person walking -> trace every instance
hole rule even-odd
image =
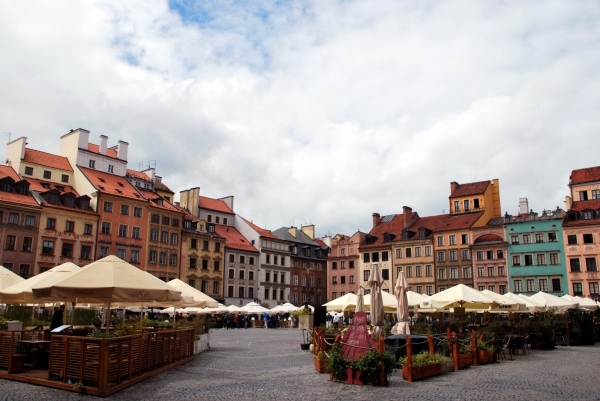
[[[268,313],[265,312],[263,315],[264,326],[266,330],[268,327],[269,321],[269,317]]]
[[[333,318],[332,322],[336,329],[339,329],[339,317],[337,313],[336,313]]]
[[[239,329],[239,317],[240,317],[239,313],[234,315],[234,323],[235,329]]]

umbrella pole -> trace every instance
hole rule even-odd
[[[176,306],[174,306],[174,316],[173,325],[173,329],[175,329],[176,323],[176,317],[177,319],[176,310]]]
[[[143,320],[144,311],[143,310],[144,306],[142,302],[140,310],[140,327],[141,327]]]
[[[110,305],[110,301],[109,301],[107,306],[106,313],[106,327],[105,325],[106,331],[108,331],[110,323],[110,310],[111,312]]]

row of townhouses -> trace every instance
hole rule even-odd
[[[540,291],[561,295],[567,294],[585,296],[598,299],[600,278],[598,274],[598,261],[600,257],[600,166],[572,171],[569,183],[570,193],[566,198],[566,211],[559,208],[536,213],[529,209],[527,198],[520,198],[518,214],[501,214],[499,180],[462,184],[450,183],[449,214],[421,217],[409,207],[403,207],[402,213],[383,216],[373,213],[373,227],[368,233],[358,232],[351,236],[339,235],[325,239],[331,248],[328,264],[328,295],[331,300],[350,292],[355,293],[361,285],[369,292],[366,285],[374,265],[380,267],[384,281],[383,289],[392,293],[399,272],[404,272],[411,290],[423,294],[431,295],[457,284],[464,284],[480,290],[486,289],[503,294],[509,291],[530,294]]]
[[[90,131],[78,129],[61,136],[59,155],[29,148],[25,136],[7,144],[6,165],[0,165],[0,263],[23,277],[30,277],[67,261],[83,266],[111,253],[165,281],[179,278],[221,302],[239,305],[255,300],[270,307],[287,302],[321,304],[366,286],[373,266],[379,266],[384,280],[383,289],[392,293],[399,272],[403,271],[413,291],[430,295],[459,283],[503,293],[510,291],[523,293],[546,292],[599,297],[597,264],[600,253],[600,167],[575,170],[571,173],[565,211],[559,208],[533,213],[524,197],[516,215],[501,214],[499,181],[495,180],[461,184],[451,182],[447,214],[422,217],[406,205],[399,214],[374,214],[371,231],[315,238],[315,226],[283,227],[269,232],[235,213],[233,196],[216,199],[202,196],[198,187],[180,191],[178,201],[152,167],[140,172],[127,167],[128,142],[121,141],[109,148],[107,136],[101,135],[98,144],[90,143]]]

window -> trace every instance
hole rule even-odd
[[[449,252],[450,260],[450,261],[454,261],[458,260],[457,257],[457,251],[453,250]]]
[[[431,246],[425,246],[425,256],[431,256],[432,254],[431,250]]]
[[[126,249],[117,249],[117,257],[125,261],[126,259]]]
[[[103,211],[108,213],[112,213],[113,207],[113,203],[111,202],[105,201],[103,205]]]
[[[91,259],[91,246],[86,245],[82,245],[81,248],[81,259]]]
[[[580,201],[587,200],[588,200],[588,196],[587,191],[580,191],[579,194]]]
[[[526,291],[529,292],[535,292],[535,284],[534,279],[526,279]]]
[[[370,276],[370,270],[365,270],[363,273],[363,281],[368,281]]]
[[[583,214],[583,218],[584,220],[588,220],[592,219],[593,213],[592,211],[584,211]]]
[[[32,250],[32,238],[30,237],[25,237],[23,240],[23,242],[22,251],[27,252],[31,252]]]
[[[89,160],[89,165],[88,163],[89,168],[94,169],[95,169],[95,160]]]
[[[56,219],[52,218],[48,218],[47,221],[46,228],[52,230],[56,229],[55,228],[56,223]]]
[[[571,272],[579,272],[581,271],[580,266],[580,262],[578,258],[574,259],[570,259],[570,264]]]
[[[121,205],[121,209],[120,211],[121,215],[129,215],[129,211],[130,209],[129,205]]]
[[[599,283],[597,282],[592,282],[590,283],[589,284],[590,296],[597,296],[599,293]]]
[[[402,258],[402,248],[397,248],[396,251],[396,258]]]
[[[523,234],[523,243],[526,244],[531,244],[531,235],[529,234]]]
[[[470,200],[466,199],[463,201],[464,205],[464,210],[466,211],[470,211]]]
[[[460,210],[460,201],[456,200],[455,202],[454,200],[454,210],[455,212],[459,212]]]
[[[385,280],[389,280],[389,269],[382,269],[381,274],[382,272],[382,279]],[[420,270],[420,265],[419,268]]]
[[[152,228],[151,227],[150,234],[150,240],[155,242],[158,241],[158,229]]]
[[[412,271],[412,266],[407,266],[405,269],[405,274],[407,278],[411,278],[413,276]]]
[[[140,239],[141,237],[141,228],[139,227],[133,227],[132,230],[132,238],[136,239]]]
[[[511,235],[511,245],[512,243],[514,245],[519,244],[519,236],[517,235]]]
[[[443,251],[438,251],[438,262],[444,262],[445,260],[445,252]]]
[[[537,265],[545,265],[546,263],[546,261],[545,254],[537,254],[536,257],[537,261]]]
[[[167,264],[168,255],[167,252],[160,252],[160,256],[159,263],[165,265]]]
[[[372,262],[379,262],[379,252],[373,252],[372,255]]]
[[[520,266],[521,264],[520,259],[520,255],[513,255],[512,258],[513,266]]]
[[[593,236],[593,234],[583,234],[583,243],[586,244],[590,244],[594,243]]]
[[[426,265],[426,276],[428,277],[432,277],[432,265]]]
[[[26,216],[25,223],[26,226],[35,226],[35,217],[33,216]]]
[[[302,286],[305,287],[306,285],[306,278],[304,275],[302,278]]]
[[[28,175],[33,175],[33,168],[31,167],[25,167],[25,174]]]
[[[418,291],[415,291],[419,294],[422,294],[422,286],[417,286],[416,289]]]
[[[336,299],[337,297],[337,292],[332,292],[332,299]],[[296,295],[295,293],[294,295]]]
[[[422,277],[422,266],[415,266],[415,276],[418,277]]]
[[[298,285],[298,277],[299,276],[295,275],[293,277],[293,285],[296,286]]]
[[[386,251],[382,251],[381,257],[382,256],[381,260],[384,261],[386,261],[390,260],[388,258],[388,252]],[[342,264],[344,263],[343,261]],[[344,268],[343,266],[342,268]]]
[[[213,283],[213,294],[219,294],[219,282],[215,281]],[[249,296],[252,297],[253,297],[253,290],[251,287],[249,290]]]
[[[462,252],[462,260],[469,260],[470,258],[469,250],[467,249],[463,249]]]
[[[162,224],[165,225],[169,225],[170,223],[170,218],[167,216],[163,216],[162,219]]]
[[[190,258],[189,261],[189,268],[192,269],[196,269],[197,267],[197,259],[195,258]]]
[[[444,246],[444,237],[442,236],[438,236],[437,238],[437,242],[438,246]]]
[[[462,234],[461,237],[461,244],[468,244],[469,242],[468,238],[468,234]]]
[[[134,250],[133,248],[130,252],[130,263],[139,263],[139,250]]]
[[[467,266],[468,267],[463,267],[463,278],[471,278],[471,267]]]
[[[581,283],[573,283],[573,295],[576,296],[583,296],[582,285]]]
[[[161,242],[164,243],[168,243],[169,241],[169,233],[166,231],[162,231],[161,234]]]
[[[412,257],[412,248],[406,248],[405,253],[406,257],[408,258]]]
[[[485,286],[479,286],[478,289],[480,291],[484,291],[485,290]]]
[[[74,225],[75,223],[71,221],[67,221],[65,231],[68,232],[73,232],[74,230]]]
[[[215,271],[219,271],[220,267],[220,261],[214,261],[213,264],[213,270]]]
[[[433,287],[431,286],[426,286],[426,294],[429,296],[431,296],[433,291]]]
[[[345,265],[345,261],[341,261],[341,269],[345,269],[346,268]]]
[[[61,255],[64,257],[68,257],[69,258],[73,257],[73,244],[69,243],[63,243],[62,247],[62,251]]]
[[[483,267],[479,267],[478,270],[478,277],[483,277],[485,276],[485,272]]]
[[[525,266],[532,266],[533,264],[533,255],[524,255]]]
[[[16,236],[11,235],[7,235],[6,237],[5,250],[15,250],[16,238]]]
[[[337,276],[332,276],[332,284],[336,284],[338,283],[337,278]]]
[[[446,278],[446,270],[444,269],[439,269],[438,274],[438,279],[443,280],[447,279]]]
[[[84,227],[84,234],[86,235],[90,235],[92,234],[92,230],[93,226],[90,224],[85,224]]]
[[[355,267],[354,262],[355,261],[349,261],[349,268],[351,268],[351,269]]]
[[[366,252],[363,255],[363,262],[366,263],[370,263],[370,253]]]
[[[538,243],[543,243],[544,241],[544,237],[543,233],[535,233],[535,242]]]
[[[449,238],[449,244],[452,245],[456,245],[456,236],[454,235],[450,235]]]
[[[309,283],[310,287],[314,287],[314,278],[312,277],[309,278]],[[345,276],[342,276],[341,279],[341,283],[344,284],[345,284]],[[276,280],[273,281],[276,282]]]
[[[505,276],[505,267],[503,266],[499,266],[498,269],[498,276]]]
[[[555,292],[561,292],[561,280],[558,278],[553,278],[552,281],[552,291]]]
[[[156,214],[152,214],[151,217],[151,222],[154,223],[159,223],[160,219],[160,216]]]
[[[220,223],[220,218],[221,217],[217,216],[215,218],[215,223],[218,224]]]
[[[152,249],[149,253],[149,263],[157,263],[157,251],[153,250]]]
[[[477,260],[484,260],[484,252],[482,251],[477,251]]]
[[[15,213],[9,213],[9,223],[12,224],[19,224],[19,214]]]
[[[354,275],[350,275],[349,278],[349,283],[352,284],[355,282],[354,279]]]
[[[169,265],[172,266],[177,266],[177,254],[175,253],[171,253],[169,259]]]
[[[128,226],[126,225],[119,225],[119,229],[118,236],[123,237],[127,237]]]
[[[416,247],[414,248],[415,252],[415,257],[421,257],[421,247]]]
[[[497,257],[498,259],[502,259],[504,258],[503,251],[504,250],[497,250]]]
[[[600,199],[600,190],[598,189],[596,189],[591,191],[592,197],[593,200]]]
[[[208,259],[203,259],[202,262],[202,269],[204,270],[208,270]]]
[[[567,238],[567,242],[569,245],[573,245],[577,244],[577,236],[575,235],[568,235]]]
[[[514,286],[515,292],[520,293],[518,292],[523,292],[522,287],[522,281],[520,280],[514,280]]]
[[[499,288],[499,292],[502,296],[503,295],[507,293],[507,290],[506,285],[500,285]]]
[[[240,255],[239,258],[239,263],[241,264],[245,264],[245,257],[244,255]]]
[[[24,278],[28,278],[29,276],[29,269],[30,265],[28,264],[21,264],[20,266],[19,275]]]
[[[597,268],[596,259],[592,257],[593,258],[586,258],[586,271],[591,272],[596,272],[597,270]]]
[[[493,267],[488,267],[488,277],[494,277],[495,275],[495,268]]]
[[[100,246],[99,251],[99,257],[102,258],[103,258],[109,255],[109,247],[105,246]],[[82,248],[82,253],[83,251],[83,246]]]
[[[488,260],[492,260],[494,255],[493,251],[487,251],[486,254],[486,256]]]
[[[172,233],[171,236],[171,244],[175,244],[174,245],[178,244],[178,234],[176,233]]]
[[[450,277],[452,279],[458,279],[458,268],[454,268],[456,267],[450,269],[451,276],[450,274]]]
[[[538,282],[539,287],[539,291],[547,292],[548,290],[548,288],[547,279],[539,279]]]
[[[51,179],[52,174],[51,173],[50,171],[44,170],[43,173],[43,178],[46,179]]]

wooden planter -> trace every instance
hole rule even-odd
[[[328,360],[324,358],[320,360],[315,356],[314,358],[314,362],[316,370],[320,373],[328,373],[328,371],[326,367],[327,361]]]
[[[470,352],[466,354],[458,354],[458,361],[459,369],[464,369],[470,367],[473,362],[473,356]]]
[[[434,364],[416,367],[411,368],[407,366],[402,366],[402,374],[403,378],[408,380],[409,369],[413,370],[412,371],[412,379],[409,381],[414,381],[421,380],[426,378],[435,376],[440,375],[441,371],[441,364],[437,363],[438,364]]]
[[[479,349],[475,352],[477,352],[477,360],[478,364],[487,364],[491,363],[495,361],[495,354],[489,352],[484,350],[479,350]]]

